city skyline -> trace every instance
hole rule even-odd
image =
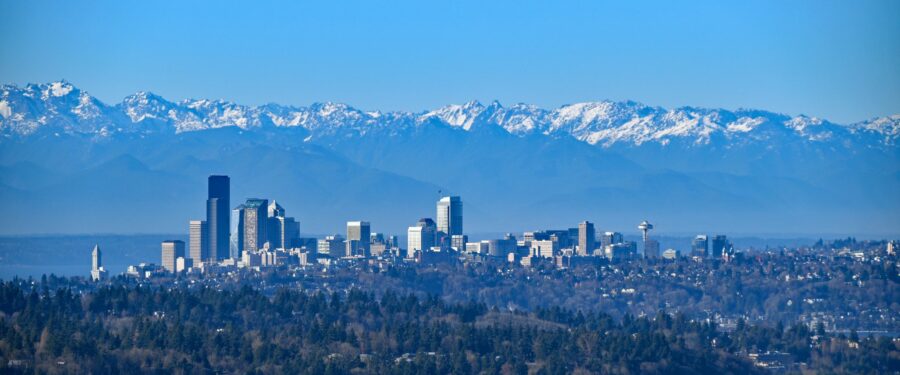
[[[469,241],[469,237],[463,230],[463,199],[459,196],[441,196],[435,203],[437,221],[427,217],[421,218],[406,231],[406,249],[396,235],[373,232],[371,222],[358,220],[346,221],[346,237],[337,234],[324,236],[302,237],[298,224],[275,199],[249,198],[231,210],[230,227],[225,234],[230,238],[229,257],[225,259],[210,256],[207,243],[214,240],[206,221],[188,220],[188,245],[179,240],[164,240],[161,244],[160,269],[172,273],[188,272],[197,269],[204,272],[207,267],[265,268],[297,264],[304,266],[320,263],[327,265],[334,260],[384,259],[419,262],[431,262],[435,258],[478,256],[505,259],[514,264],[531,267],[537,263],[550,261],[563,268],[584,260],[591,262],[601,259],[612,261],[641,258],[674,260],[686,253],[695,260],[714,259],[729,261],[740,254],[723,234],[715,234],[709,252],[705,234],[697,235],[690,249],[660,248],[660,242],[650,236],[650,231],[656,227],[645,219],[636,226],[642,232],[640,244],[635,241],[627,241],[620,232],[602,232],[589,221],[581,221],[574,227],[560,230],[546,229],[522,232],[521,239],[509,232],[500,238]],[[216,207],[219,201],[230,200],[230,177],[226,175],[210,175],[207,180],[209,195],[206,207]],[[101,279],[97,274],[100,261],[99,247],[94,246],[91,273],[93,280]],[[128,271],[136,274],[157,272],[152,263],[141,263],[141,271]]]

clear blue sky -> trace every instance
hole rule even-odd
[[[202,1],[143,2],[121,1],[27,1],[0,1],[0,82],[18,84],[66,79],[111,104],[138,90],[149,90],[175,100],[187,98],[223,98],[246,104],[276,103],[304,105],[317,101],[340,101],[365,109],[417,111],[472,99],[531,103],[546,107],[593,99],[632,100],[668,107],[687,105],[731,108],[748,107],[819,116],[843,123],[900,112],[900,1],[702,1],[532,2],[472,1],[420,2],[332,1],[317,3]]]

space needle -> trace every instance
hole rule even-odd
[[[654,228],[653,225],[646,220],[644,220],[638,225],[638,229],[642,230],[643,236],[643,242],[644,240],[645,244],[649,237],[649,231]]]

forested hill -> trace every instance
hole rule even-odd
[[[270,297],[248,287],[235,290],[186,290],[113,285],[80,295],[67,288],[27,287],[20,281],[0,284],[0,373],[169,373],[190,374],[221,373],[326,373],[479,373],[502,374],[613,373],[617,374],[690,373],[758,373],[762,372],[736,353],[751,347],[786,351],[815,367],[818,363],[838,372],[888,372],[898,370],[897,346],[886,339],[859,340],[860,350],[846,351],[846,340],[810,349],[810,332],[802,325],[780,331],[742,325],[732,335],[719,332],[714,325],[661,314],[652,319],[627,317],[618,321],[603,313],[582,314],[555,308],[526,313],[499,312],[477,303],[448,304],[437,298],[420,298],[388,292],[380,297],[354,290],[342,295],[309,294],[283,289]]]

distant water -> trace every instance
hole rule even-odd
[[[65,235],[43,236],[18,236],[0,237],[0,279],[7,280],[17,276],[23,278],[54,274],[60,276],[89,276],[91,267],[91,252],[95,244],[99,244],[102,252],[104,267],[113,275],[124,272],[128,265],[143,262],[160,263],[160,242],[169,239],[187,241],[186,235],[172,235],[158,234],[156,235]]]

